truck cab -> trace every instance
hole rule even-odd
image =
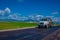
[[[40,20],[38,24],[38,28],[48,28],[52,26],[52,20],[49,18],[44,18],[40,19]]]

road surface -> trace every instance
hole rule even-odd
[[[32,28],[28,29],[18,30],[10,31],[0,32],[0,40],[41,40],[50,34],[54,32],[59,29],[60,29],[60,27],[58,25],[57,27],[53,27],[48,29],[42,28],[43,29]]]

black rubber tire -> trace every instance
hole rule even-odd
[[[46,24],[44,27],[45,28],[47,28]]]
[[[48,28],[51,28],[51,26],[48,26]],[[46,24],[45,27],[46,28],[47,28]]]
[[[39,24],[38,27],[39,28],[41,28]]]

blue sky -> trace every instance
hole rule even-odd
[[[3,10],[7,8],[7,9],[12,12],[9,13],[13,14],[16,13],[24,15],[24,16],[29,15],[36,15],[37,14],[47,16],[53,16],[60,17],[60,0],[0,0],[0,10]]]

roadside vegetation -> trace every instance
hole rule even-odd
[[[60,26],[60,24],[54,23],[52,23],[52,26]]]
[[[30,27],[34,27],[37,26],[37,23],[33,23],[27,22],[0,22],[0,30],[9,29],[20,28]]]

